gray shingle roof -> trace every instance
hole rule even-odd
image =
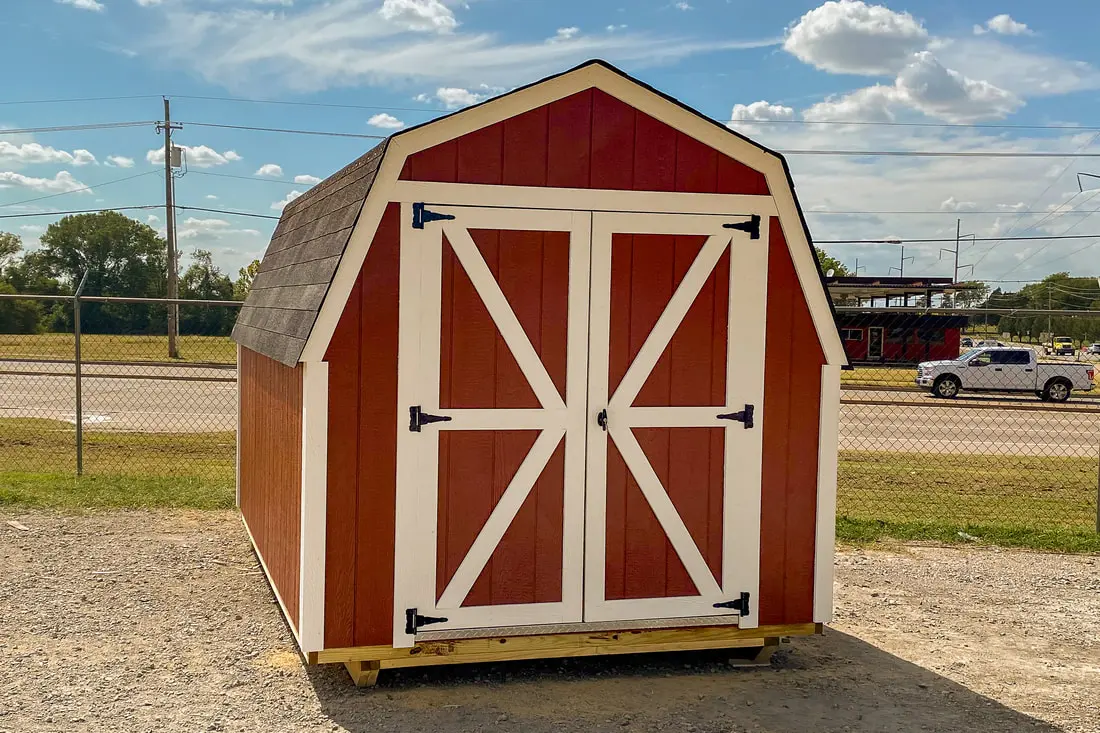
[[[364,155],[287,205],[274,232],[232,333],[233,341],[291,367],[298,362],[382,161],[388,143],[384,141]]]

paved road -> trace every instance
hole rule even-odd
[[[1079,399],[1062,406],[1046,405],[1032,398],[986,395],[966,396],[948,404],[919,392],[844,390],[839,441],[843,449],[924,452],[1096,456],[1100,442],[1100,400]],[[234,370],[208,367],[104,364],[86,367],[83,385],[85,426],[90,429],[160,432],[198,432],[236,429]],[[74,383],[70,365],[27,362],[4,362],[0,364],[0,417],[39,417],[75,422]]]

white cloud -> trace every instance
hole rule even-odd
[[[134,0],[138,5],[142,7],[148,7],[160,5],[164,0]]]
[[[129,168],[133,168],[135,164],[134,159],[124,156],[112,155],[107,157],[105,163],[108,167]]]
[[[836,97],[832,97],[807,109],[803,114],[805,119],[813,121],[833,120],[848,121],[893,121],[897,110],[910,110],[950,122],[971,122],[986,119],[1000,119],[1017,110],[1024,104],[1022,100],[1010,92],[985,81],[974,80],[954,70],[944,67],[932,53],[924,51],[912,56],[912,60],[899,74],[893,86],[879,84]]]
[[[940,204],[940,211],[959,212],[963,212],[972,211],[977,209],[977,203],[970,201],[966,201],[960,200],[953,196],[950,196]]]
[[[705,39],[668,35],[661,31],[628,31],[575,37],[567,43],[545,43],[544,39],[506,40],[494,31],[466,32],[460,24],[448,32],[409,33],[408,21],[433,31],[451,26],[440,9],[459,8],[459,2],[433,3],[389,2],[387,13],[393,17],[388,21],[377,14],[387,7],[376,0],[332,0],[300,4],[275,12],[228,3],[165,2],[165,21],[144,38],[143,54],[155,55],[166,63],[183,68],[221,86],[254,94],[283,90],[314,91],[337,87],[421,84],[475,89],[479,83],[510,88],[596,56],[637,69],[668,64],[691,55],[738,48],[757,48],[778,44],[775,38],[745,40]]]
[[[793,108],[761,100],[747,105],[741,104],[735,104],[732,110],[730,120],[735,121],[757,121],[780,120],[790,120],[794,118],[794,112]]]
[[[1009,14],[1000,14],[989,19],[984,25],[974,25],[974,35],[981,35],[988,32],[1004,35],[1033,35],[1033,31],[1026,24],[1015,21]]]
[[[24,225],[20,227],[20,230],[28,234],[37,236],[45,231],[45,227],[38,225]]]
[[[207,146],[202,145],[198,146],[180,146],[184,152],[184,159],[187,165],[202,168],[215,167],[242,160],[240,155],[231,150],[221,153]],[[145,159],[152,164],[164,165],[164,148],[156,148],[148,151]]]
[[[106,6],[96,0],[57,0],[55,1],[61,4],[66,4],[78,9],[98,12],[102,12],[106,10]]]
[[[291,202],[302,195],[302,192],[295,190],[289,192],[285,198],[272,204],[271,209],[280,212]]]
[[[404,127],[405,123],[399,119],[387,113],[380,113],[371,117],[368,121],[368,125],[378,128],[396,130]]]
[[[180,224],[178,235],[181,239],[210,238],[219,238],[238,235],[257,236],[261,233],[253,229],[234,229],[229,222],[221,219],[211,218],[206,219],[190,217]]]
[[[294,183],[305,185],[314,185],[321,182],[322,179],[308,174],[303,174],[295,176]]]
[[[269,177],[281,177],[284,175],[281,166],[271,163],[262,165],[256,172],[255,175]]]
[[[606,26],[606,32],[612,33],[617,31],[626,29],[628,26],[625,24],[614,24]]]
[[[96,164],[96,157],[87,150],[79,149],[70,152],[31,142],[17,145],[7,141],[0,141],[0,162],[22,164],[65,164],[79,166]]]
[[[438,0],[384,0],[379,12],[382,18],[409,30],[420,31],[433,31],[441,33],[452,32],[458,24],[453,12]]]
[[[218,196],[217,196],[213,194],[206,194],[204,198],[208,200],[218,200]]]
[[[154,226],[158,225],[161,221],[160,217],[155,214],[149,214],[146,218],[146,223],[150,226]]]
[[[450,87],[444,87],[438,89],[434,95],[420,95],[418,101],[428,101],[432,96],[436,99],[441,102],[449,109],[454,109],[475,104],[486,98],[482,95],[464,88]]]
[[[52,178],[43,178],[29,177],[12,171],[0,171],[0,188],[9,187],[17,187],[45,193],[65,193],[69,192],[92,193],[84,184],[77,180],[67,171],[60,171]]]
[[[1019,49],[990,35],[957,39],[943,39],[930,44],[930,48],[945,65],[973,79],[981,79],[1023,97],[1054,95],[1100,89],[1100,70],[1090,63]]]
[[[680,1],[674,3],[673,7],[681,11],[689,11],[695,8],[687,2],[683,0],[678,0]]]
[[[902,68],[912,53],[925,47],[929,35],[920,22],[907,13],[899,13],[880,5],[869,5],[859,0],[830,0],[808,12],[789,28],[783,45],[786,50],[804,62],[826,71],[837,73],[880,75],[895,73]]]
[[[566,41],[572,39],[579,34],[580,30],[579,27],[573,26],[556,29],[556,34],[547,41],[554,42]]]

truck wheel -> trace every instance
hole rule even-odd
[[[1057,402],[1064,402],[1068,400],[1071,390],[1071,384],[1063,379],[1052,379],[1046,385],[1043,392],[1043,397],[1046,401]]]
[[[933,385],[932,394],[936,397],[949,399],[957,397],[960,389],[960,383],[957,377],[948,375],[938,378]]]
[[[1044,392],[1041,390],[1036,390],[1035,392],[1035,396],[1041,400],[1045,400]]]

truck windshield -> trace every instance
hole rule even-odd
[[[983,349],[970,349],[962,354],[959,358],[960,361],[966,361],[972,358],[981,353],[983,353]]]

